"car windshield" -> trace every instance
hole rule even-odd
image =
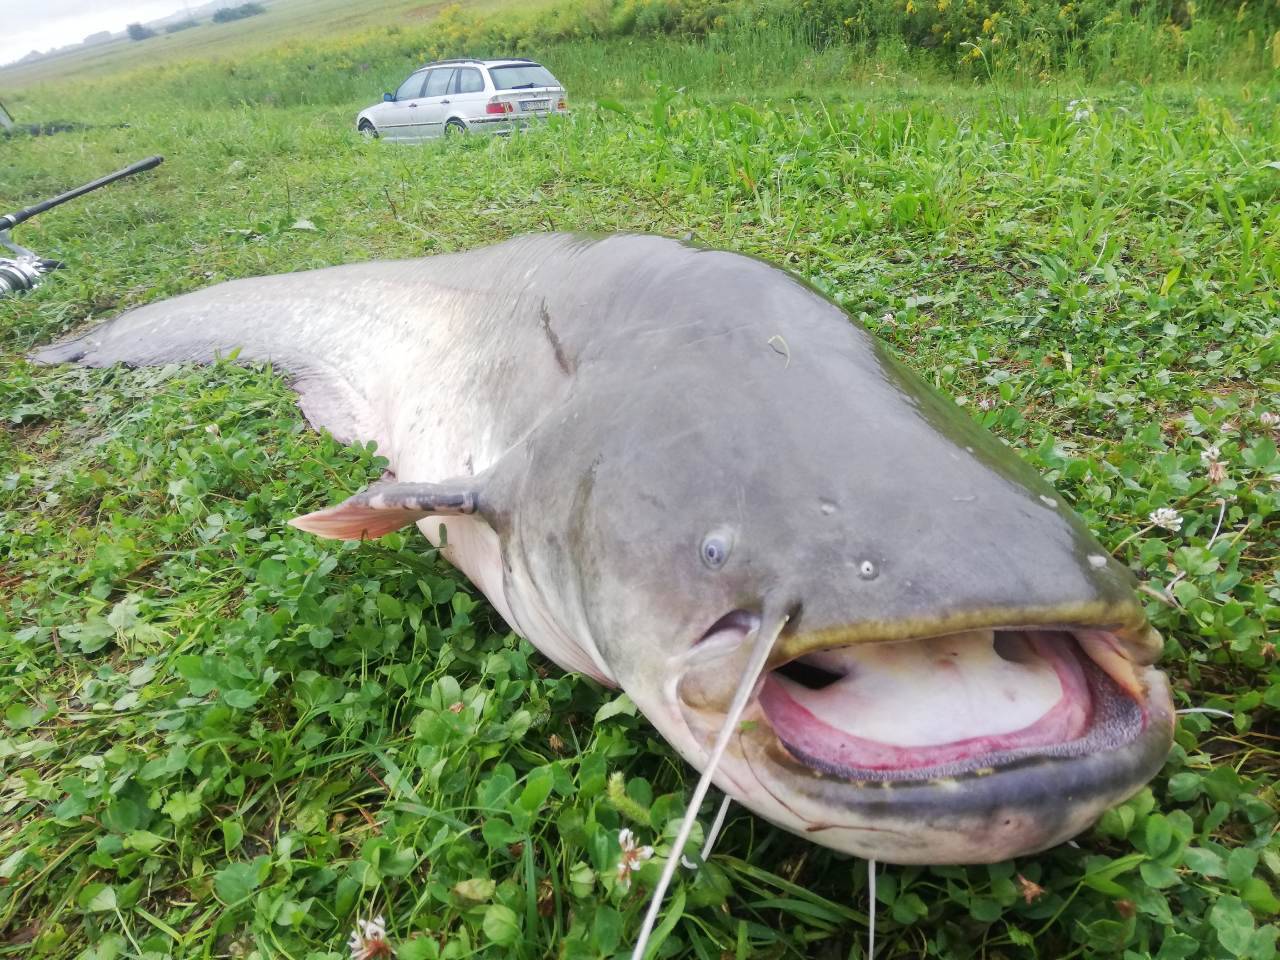
[[[490,68],[490,72],[495,88],[499,90],[507,90],[538,87],[558,86],[556,79],[545,67],[537,64],[522,64]]]

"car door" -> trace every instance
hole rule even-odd
[[[412,126],[416,120],[416,113],[425,79],[425,71],[417,71],[406,79],[396,91],[391,101],[385,102],[376,108],[374,118],[379,134],[385,139],[394,140],[411,139],[414,135]]]
[[[435,137],[441,135],[445,119],[444,112],[447,108],[445,101],[456,70],[451,67],[440,67],[429,70],[423,89],[416,120],[418,137],[423,138]]]
[[[461,67],[456,70],[449,94],[444,101],[443,118],[447,122],[450,117],[461,117],[468,121],[475,116],[483,116],[485,112],[484,106],[488,99],[483,76],[478,68]]]

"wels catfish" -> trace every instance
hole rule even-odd
[[[788,273],[749,257],[647,236],[533,235],[470,252],[237,280],[132,310],[77,339],[41,350],[36,360],[105,366],[205,362],[238,348],[243,361],[267,361],[291,373],[306,419],[344,441],[375,441],[395,479],[292,522],[306,531],[337,538],[376,537],[415,521],[432,542],[447,527],[446,557],[474,581],[510,626],[560,666],[625,690],[662,735],[695,767],[704,768],[758,636],[770,634],[768,657],[713,776],[719,788],[765,819],[832,848],[891,863],[986,863],[1042,849],[1073,836],[1159,771],[1171,742],[1173,712],[1166,677],[1151,666],[1162,646],[1135,596],[1132,575],[1108,555],[1059,495],[1002,443],[908,370],[834,304]]]

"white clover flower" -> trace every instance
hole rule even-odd
[[[978,408],[983,411],[988,411],[992,409],[993,405],[993,401],[988,397],[981,397],[977,402]]]
[[[1092,117],[1094,112],[1091,103],[1085,99],[1072,100],[1067,104],[1066,111],[1071,117],[1073,122],[1082,123],[1088,120]]]
[[[1274,428],[1280,425],[1280,414],[1268,411],[1265,411],[1258,415],[1258,420],[1261,425],[1268,428]]]
[[[1180,530],[1182,525],[1182,519],[1177,510],[1167,507],[1161,507],[1150,513],[1149,518],[1152,525],[1171,531],[1176,532]]]
[[[387,939],[384,918],[380,915],[370,920],[357,919],[356,926],[347,945],[351,953],[352,960],[373,960],[394,957],[395,952]]]
[[[1220,449],[1215,445],[1211,445],[1201,452],[1201,462],[1207,469],[1207,476],[1211,484],[1218,485],[1227,480],[1227,465],[1220,457]]]
[[[619,831],[618,837],[621,853],[617,868],[617,880],[619,885],[624,891],[630,888],[631,876],[642,864],[652,858],[654,852],[652,846],[639,846],[632,831],[626,827]]]

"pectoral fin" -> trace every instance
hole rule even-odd
[[[396,482],[376,484],[336,505],[289,520],[294,526],[322,537],[333,539],[354,540],[377,538],[431,515],[471,515],[477,511],[478,490],[473,477],[453,483],[404,483]]]

